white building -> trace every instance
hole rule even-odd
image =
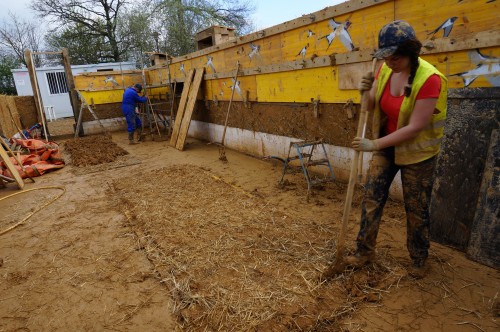
[[[36,74],[40,93],[46,116],[49,119],[54,119],[74,116],[67,87],[66,78],[63,65],[54,67],[44,67],[36,68]],[[85,65],[71,65],[73,75],[88,72],[119,71],[124,70],[131,70],[135,69],[135,62],[121,62],[119,63],[105,63]],[[13,69],[12,71],[18,96],[33,96],[33,91],[29,75],[27,68],[22,69]]]

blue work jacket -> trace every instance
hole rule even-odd
[[[144,103],[148,100],[147,99],[146,97],[141,97],[133,87],[128,87],[125,91],[123,95],[122,106],[122,112],[126,115],[127,113],[134,112],[136,107],[137,103]]]

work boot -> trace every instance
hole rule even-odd
[[[129,132],[128,135],[129,145],[132,145],[137,144],[134,140],[134,132]]]
[[[429,266],[425,264],[425,260],[414,260],[412,265],[408,268],[408,275],[416,279],[421,279],[425,277],[429,269]]]
[[[352,255],[345,257],[344,261],[346,265],[351,266],[357,268],[359,268],[375,260],[375,251],[365,252],[356,251],[354,255]]]
[[[142,133],[142,129],[138,129],[136,130],[137,136],[136,142],[138,143],[142,142],[144,137],[143,137]]]

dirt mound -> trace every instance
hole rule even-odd
[[[72,165],[79,167],[83,167],[113,162],[120,156],[127,155],[128,152],[113,142],[110,136],[87,136],[85,137],[77,138],[66,141],[63,146],[66,152],[70,154]]]

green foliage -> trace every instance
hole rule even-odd
[[[0,94],[5,95],[16,95],[17,93],[11,69],[19,68],[21,64],[16,58],[15,56],[4,55],[0,57]]]
[[[56,29],[45,40],[51,50],[68,49],[73,64],[84,64],[115,61],[135,60],[139,66],[148,64],[147,52],[157,51],[175,56],[186,54],[196,50],[195,34],[213,25],[220,25],[232,27],[240,34],[248,33],[253,27],[248,17],[254,10],[247,0],[145,0],[141,1],[115,0],[32,0],[31,7],[40,17],[48,18]]]
[[[213,25],[219,25],[235,28],[238,35],[249,33],[253,28],[252,22],[248,19],[254,9],[248,1],[236,0],[157,0],[155,13],[154,17],[157,22],[162,22],[156,25],[162,29],[161,34],[163,38],[162,46],[163,52],[176,56],[189,53],[196,50],[195,36],[197,32],[201,31]]]
[[[63,30],[54,31],[46,36],[46,43],[48,48],[54,50],[59,50],[63,48],[67,48],[71,60],[71,64],[77,65],[99,63],[110,60],[107,56],[110,52],[109,45],[105,44],[104,36],[96,35],[85,26],[79,23],[67,25]]]

